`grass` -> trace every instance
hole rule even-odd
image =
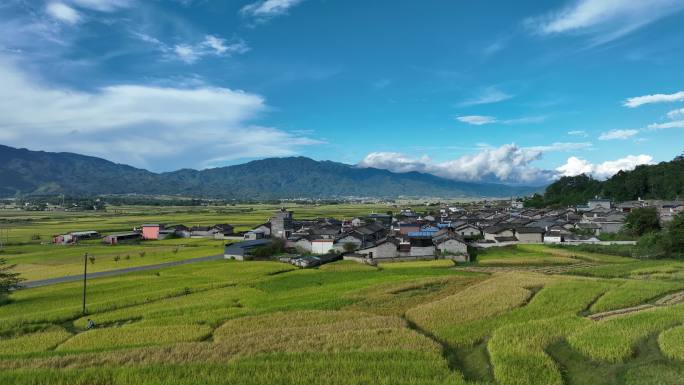
[[[619,286],[608,291],[595,302],[590,308],[590,312],[595,313],[625,308],[642,304],[671,292],[684,290],[684,282],[680,281],[676,282],[662,281],[627,280]]]
[[[572,347],[595,360],[601,360],[609,362],[623,362],[633,357],[639,340],[645,338],[649,335],[672,327],[681,323],[684,315],[684,305],[679,305],[667,308],[659,308],[613,318],[597,322],[580,331],[570,335],[568,340]]]
[[[679,326],[661,333],[658,339],[659,347],[664,354],[672,359],[684,361],[684,326]]]
[[[212,329],[207,326],[192,325],[152,326],[143,327],[136,325],[95,329],[80,333],[58,346],[56,351],[72,351],[105,350],[116,348],[124,348],[159,345],[180,342],[200,341],[211,334]]]
[[[567,256],[562,256],[550,254],[543,249],[537,249],[522,245],[504,247],[494,247],[480,251],[477,256],[477,261],[479,265],[486,266],[511,266],[530,265],[534,266],[549,265],[567,265],[577,263],[577,261]]]
[[[7,355],[14,355],[18,353],[23,354],[41,352],[49,350],[71,337],[71,333],[60,327],[55,326],[47,330],[29,334],[0,339],[0,356]]]

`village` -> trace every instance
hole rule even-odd
[[[470,262],[477,249],[523,244],[634,244],[634,240],[624,240],[617,237],[624,225],[627,214],[636,208],[656,207],[661,223],[666,224],[677,214],[684,211],[684,201],[651,201],[639,200],[615,204],[609,200],[596,197],[584,205],[563,209],[532,209],[523,207],[523,202],[518,200],[480,202],[476,204],[443,204],[426,206],[425,211],[409,208],[400,208],[396,214],[391,211],[347,219],[325,218],[297,220],[293,211],[283,208],[274,213],[268,221],[244,232],[234,232],[234,226],[226,223],[209,226],[196,226],[153,224],[143,224],[127,232],[102,235],[95,231],[82,231],[58,235],[53,238],[54,244],[69,244],[88,239],[101,239],[103,243],[111,245],[142,241],[154,241],[169,237],[184,238],[206,238],[231,241],[225,245],[224,258],[238,260],[263,259],[263,250],[277,241],[279,246],[268,258],[278,257],[282,261],[302,267],[312,267],[339,259],[375,264],[379,261],[398,261],[436,259],[450,259],[458,263]]]

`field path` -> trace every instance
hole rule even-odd
[[[580,262],[566,265],[540,266],[512,266],[514,265],[506,266],[477,266],[457,267],[458,270],[473,272],[489,273],[510,272],[515,272],[519,271],[532,272],[546,274],[561,274],[575,269],[582,268],[599,266],[602,264],[590,262]]]
[[[669,306],[681,303],[684,303],[684,291],[674,293],[664,296],[652,304],[644,304],[636,306],[593,314],[586,317],[594,321],[598,321],[616,316],[634,313],[655,308]]]
[[[204,262],[223,259],[225,255],[221,254],[219,255],[215,255],[170,262],[119,269],[97,272],[87,274],[88,279],[103,277],[107,277],[120,275],[135,272],[152,270],[194,263]],[[20,283],[21,288],[33,288],[63,283],[79,281],[83,280],[83,274],[79,275],[75,275],[59,277],[41,280],[27,281]]]

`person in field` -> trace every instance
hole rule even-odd
[[[88,319],[87,322],[86,329],[89,330],[94,328],[95,326],[95,324],[93,320],[92,319]]]

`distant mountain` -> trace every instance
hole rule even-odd
[[[630,171],[621,171],[604,181],[598,181],[587,175],[580,175],[572,177],[564,177],[548,186],[543,195],[535,196],[526,201],[527,205],[532,207],[555,206],[566,206],[582,204],[596,196],[608,198],[619,202],[640,199],[658,199],[667,200],[684,199],[684,154],[668,162],[663,162],[653,165],[641,165]]]
[[[175,195],[208,198],[243,199],[318,198],[352,196],[375,197],[505,197],[527,195],[539,189],[535,187],[511,186],[502,184],[459,182],[417,172],[396,173],[381,169],[365,168],[329,161],[317,161],[304,157],[270,158],[232,166],[202,170],[185,169],[164,173],[155,173],[93,157],[70,153],[54,153],[14,148],[0,145],[0,196],[13,196],[19,193],[33,195],[65,194],[75,196],[88,196],[110,194],[120,194]]]

